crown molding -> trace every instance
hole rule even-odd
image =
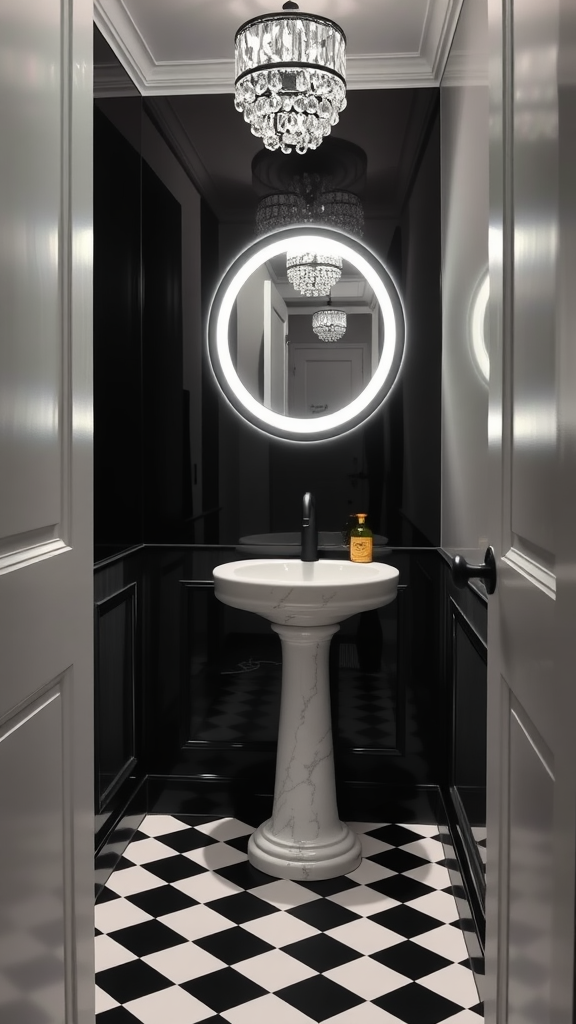
[[[182,95],[232,93],[234,88],[234,59],[226,59],[179,62],[156,62],[146,42],[121,0],[94,0],[94,21],[143,96]],[[463,0],[432,0],[428,5],[419,53],[367,55],[347,55],[347,89],[419,88],[439,86]]]
[[[429,2],[420,47],[420,53],[426,61],[430,69],[435,84],[439,85],[442,78],[460,15],[464,0],[437,0],[437,3]]]
[[[131,79],[124,70],[119,68],[117,64],[94,64],[94,79],[93,94],[95,99],[99,99],[123,96],[138,96],[139,92]]]

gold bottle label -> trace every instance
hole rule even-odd
[[[351,536],[350,541],[350,560],[356,562],[372,562],[373,537],[357,537]]]

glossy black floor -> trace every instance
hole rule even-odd
[[[96,902],[97,1024],[200,1024],[205,1021],[250,1024],[482,1024],[483,1013],[470,964],[446,863],[450,851],[443,846],[436,826],[412,824],[350,823],[362,838],[363,864],[349,875],[327,881],[302,883],[275,879],[254,869],[246,859],[247,838],[259,822],[242,822],[232,818],[208,819],[148,814]]]
[[[201,659],[191,670],[191,689],[194,695],[190,736],[195,740],[214,742],[275,742],[278,731],[281,673],[281,650],[279,638],[274,634],[253,636],[227,635],[213,660]],[[367,748],[395,747],[396,743],[396,655],[394,637],[387,642],[385,661],[382,657],[382,637],[377,633],[380,642],[376,650],[367,642],[358,643],[356,637],[333,641],[332,700],[335,733],[341,746]],[[381,629],[377,620],[373,628]]]

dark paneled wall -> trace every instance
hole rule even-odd
[[[97,557],[144,541],[186,540],[190,498],[190,457],[184,441],[185,396],[183,391],[182,332],[181,211],[177,201],[131,143],[108,118],[109,101],[102,101],[95,111],[94,204],[94,449],[95,541]],[[138,137],[137,123],[141,116],[141,99],[123,101],[123,121],[128,123],[132,140]]]

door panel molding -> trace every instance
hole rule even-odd
[[[545,593],[549,597],[555,600],[556,594],[556,578],[555,574],[516,548],[512,547],[503,557],[503,560],[513,569],[520,573],[531,583]]]

